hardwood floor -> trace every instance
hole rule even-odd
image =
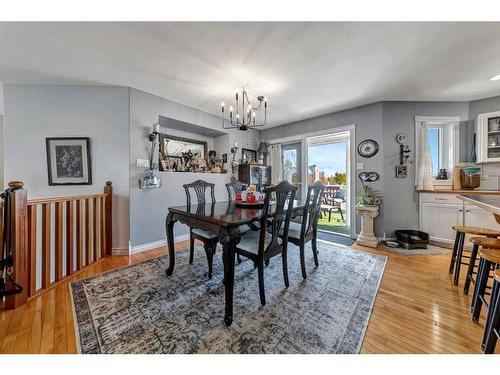
[[[453,287],[452,278],[448,273],[449,256],[402,256],[383,249],[370,249],[354,245],[353,248],[388,256],[388,260],[361,351],[363,353],[481,353],[480,346],[484,322],[484,313],[479,325],[472,322],[469,314],[470,296],[463,296],[461,287]],[[165,248],[160,248],[129,256],[114,256],[103,259],[88,269],[68,279],[59,285],[40,294],[18,309],[5,311],[0,306],[0,353],[77,353],[71,303],[68,282],[88,277],[103,272],[165,254]],[[179,249],[188,247],[187,241],[176,245]]]

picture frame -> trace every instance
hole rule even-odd
[[[249,164],[256,163],[257,159],[257,151],[255,150],[250,149],[242,148],[242,161],[246,162]]]
[[[395,169],[395,174],[396,178],[406,178],[407,176],[407,166],[405,165],[397,165]]]
[[[48,137],[46,141],[47,167],[48,173],[48,182],[49,186],[64,185],[92,185],[92,175],[91,160],[90,141],[90,137]]]

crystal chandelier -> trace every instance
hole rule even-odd
[[[229,119],[226,118],[225,111],[225,105],[223,101],[221,107],[222,115],[222,125],[224,129],[233,129],[235,128],[244,131],[256,127],[265,126],[267,121],[267,98],[263,96],[258,96],[257,99],[258,102],[256,106],[251,105],[251,99],[243,87],[241,97],[241,114],[240,112],[239,93],[236,91],[235,98],[236,102],[234,111],[233,106],[229,106]],[[263,122],[257,122],[257,112],[261,112],[263,109]]]

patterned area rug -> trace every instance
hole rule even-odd
[[[265,271],[266,306],[260,307],[257,274],[252,262],[247,260],[236,266],[235,279],[233,325],[228,328],[223,324],[224,308],[223,267],[219,248],[214,261],[214,274],[211,280],[206,278],[207,266],[203,248],[195,248],[195,259],[192,265],[188,264],[188,250],[176,253],[176,267],[171,277],[165,275],[169,257],[163,256],[138,264],[125,267],[84,280],[73,282],[70,286],[73,299],[78,348],[81,353],[359,353],[387,257],[374,255],[325,243],[318,243],[320,266],[315,269],[310,246],[306,246],[306,264],[309,278],[303,280],[300,272],[298,248],[290,244],[289,255],[289,268],[290,288],[285,288],[282,275],[281,257],[274,257]]]

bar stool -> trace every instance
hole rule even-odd
[[[482,348],[485,354],[493,354],[495,350],[496,342],[500,337],[500,270],[496,270],[494,273],[494,283],[491,295],[490,304],[488,310],[487,319],[485,325],[484,333],[482,343]]]
[[[454,226],[452,227],[456,232],[456,236],[453,249],[452,256],[450,263],[449,271],[450,275],[455,270],[454,279],[454,285],[458,285],[460,274],[461,265],[470,265],[470,262],[466,263],[462,262],[462,258],[470,259],[470,257],[463,255],[465,236],[467,234],[478,236],[483,236],[489,238],[496,238],[500,237],[500,232],[491,229],[478,227],[468,226]]]
[[[489,275],[493,266],[498,267],[500,264],[500,251],[498,248],[494,249],[483,248],[478,252],[480,259],[475,287],[471,305],[472,319],[475,323],[479,321],[482,306],[483,302],[487,307],[488,305],[485,299],[486,289]],[[500,241],[498,241],[499,245]]]
[[[470,283],[475,283],[474,274],[475,263],[477,258],[477,254],[480,246],[486,249],[500,249],[500,240],[493,238],[477,237],[473,237],[469,239],[473,245],[470,257],[469,258],[469,263],[466,278],[465,280],[463,293],[468,294]]]

